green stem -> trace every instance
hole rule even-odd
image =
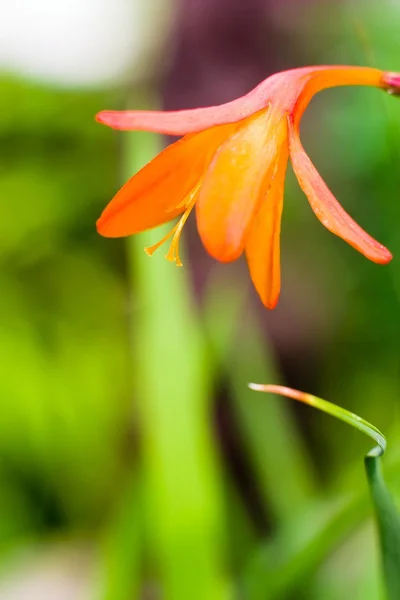
[[[148,511],[146,522],[150,545],[150,553],[156,576],[161,582],[164,600],[219,600],[226,591],[222,567],[221,500],[220,480],[210,427],[210,389],[204,343],[200,335],[197,318],[190,295],[185,267],[181,269],[163,260],[162,249],[150,259],[142,249],[163,237],[170,226],[127,239],[130,288],[132,337],[135,349],[134,376],[135,401],[140,418],[140,422],[145,480],[145,497]],[[159,151],[159,137],[144,133],[128,134],[125,145],[125,180]]]
[[[286,387],[273,385],[250,384],[251,389],[258,391],[269,392],[289,397],[314,407],[347,423],[372,438],[378,445],[371,450],[365,458],[365,465],[368,482],[375,509],[379,531],[382,559],[386,588],[389,600],[398,600],[400,596],[400,517],[386,486],[381,471],[380,459],[386,448],[386,440],[382,433],[375,427],[357,415],[315,396]],[[273,578],[268,580],[269,597],[273,598],[277,586],[286,585],[287,576],[291,571],[296,576],[298,559],[287,563],[282,569],[286,580],[279,579],[276,568]]]
[[[379,456],[369,453],[365,458],[365,466],[371,494],[374,504],[379,533],[383,570],[387,593],[389,600],[398,600],[400,597],[400,518],[399,514],[383,478]]]

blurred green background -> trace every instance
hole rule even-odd
[[[243,93],[276,70],[309,64],[359,64],[399,71],[400,4],[390,0],[362,2],[235,0],[183,0],[179,2],[130,0],[73,3],[47,11],[46,2],[37,0],[29,7],[9,2],[0,95],[0,374],[0,600],[24,600],[225,599],[372,600],[384,598],[376,542],[362,460],[370,445],[359,433],[305,407],[248,390],[247,382],[282,383],[319,395],[362,415],[386,433],[389,448],[383,465],[391,489],[399,501],[400,288],[399,101],[373,89],[342,88],[318,95],[305,115],[302,133],[305,145],[332,190],[357,221],[394,253],[393,262],[382,268],[371,263],[320,226],[290,172],[286,188],[282,243],[283,292],[277,309],[269,313],[258,302],[243,261],[230,265],[215,264],[200,245],[193,221],[185,228],[186,256],[182,270],[163,260],[163,248],[149,260],[142,248],[161,238],[159,230],[124,240],[104,240],[97,235],[94,222],[120,185],[167,142],[149,134],[117,133],[95,123],[94,113],[106,108],[163,106],[170,109],[223,102]],[[107,20],[118,11],[119,21]]]

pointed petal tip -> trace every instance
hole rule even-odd
[[[95,121],[99,123],[103,123],[103,116],[106,111],[101,111],[95,115]]]
[[[269,310],[273,310],[277,307],[280,297],[280,272],[279,274],[279,278],[278,282],[275,282],[275,285],[272,285],[269,290],[260,289],[260,287],[256,285],[254,281],[253,282],[256,289],[257,294],[263,306]],[[273,277],[271,281],[273,283]]]
[[[314,213],[323,226],[346,242],[371,261],[378,264],[388,264],[393,257],[388,249],[372,237],[357,224],[341,206],[327,186],[302,146],[298,132],[289,120],[290,139],[290,154],[293,168],[300,186],[307,197]]]
[[[266,299],[263,303],[266,308],[270,310],[274,310],[276,307],[278,303],[279,299],[279,293],[277,296]]]
[[[118,114],[120,114],[116,111],[110,111],[106,110],[100,112],[95,115],[95,122],[111,127],[115,129],[120,129],[119,125],[118,120],[119,122]]]
[[[392,260],[393,256],[392,254],[386,247],[382,246],[380,254],[374,262],[384,265],[387,264]]]
[[[103,237],[110,238],[114,238],[121,237],[125,234],[118,232],[116,232],[110,224],[109,219],[104,217],[104,212],[96,222],[96,227],[97,233]]]
[[[102,216],[100,216],[98,220],[96,222],[96,229],[98,234],[104,236],[102,237],[107,237],[106,233],[106,229],[104,226],[104,220]]]

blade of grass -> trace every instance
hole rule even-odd
[[[209,429],[210,417],[210,393],[204,344],[190,297],[185,269],[179,269],[163,260],[162,255],[149,258],[142,249],[152,243],[151,233],[127,239],[129,276],[131,284],[132,334],[135,346],[135,389],[140,417],[147,496],[147,519],[151,553],[162,581],[163,597],[167,600],[211,600],[223,597],[226,583],[222,567],[221,504],[218,468],[215,458],[213,440]],[[151,158],[159,148],[155,136],[144,133],[130,134],[125,141],[125,179]],[[169,227],[157,230],[155,241],[161,238]]]
[[[142,491],[135,473],[134,480],[126,491],[118,508],[108,527],[102,546],[100,579],[100,593],[95,595],[103,600],[130,600],[140,597],[140,579],[142,562],[141,553],[143,549],[143,530],[141,519],[143,509],[142,504]]]
[[[380,539],[383,566],[386,588],[389,600],[394,600],[400,597],[400,517],[386,486],[381,473],[380,458],[386,449],[386,439],[378,429],[357,415],[315,396],[282,386],[272,385],[248,384],[250,388],[257,391],[269,392],[289,397],[314,407],[349,424],[374,440],[378,444],[366,455],[365,464],[367,477],[377,517]],[[274,584],[268,579],[268,588],[274,590],[268,597],[275,598],[277,586],[277,579]],[[289,573],[287,564],[283,569],[283,573],[286,580]],[[295,567],[297,563],[292,561],[291,564]]]
[[[270,541],[262,543],[257,549],[254,555],[250,556],[243,575],[242,584],[244,591],[243,597],[253,600],[276,600],[289,596],[310,582],[310,579],[317,569],[336,548],[356,530],[369,515],[369,502],[365,490],[357,490],[341,500],[334,500],[331,507],[323,505],[319,502],[313,507],[313,513],[304,515],[297,520],[302,533],[294,545],[290,542],[286,528],[280,529],[276,536]],[[400,464],[398,455],[387,467],[386,471],[389,481],[393,486],[397,481]],[[317,524],[314,513],[326,513]],[[293,524],[289,524],[290,529],[289,536],[293,537]],[[308,536],[303,534],[306,530],[311,530]]]
[[[278,600],[289,597],[299,589],[310,583],[310,579],[316,570],[344,539],[351,534],[368,514],[368,500],[366,495],[354,494],[330,507],[326,503],[316,502],[310,515],[311,505],[306,513],[300,516],[296,528],[301,530],[299,539],[294,539],[293,523],[282,528],[271,541],[262,543],[250,558],[244,570],[242,581],[243,597],[253,600]],[[319,515],[317,520],[315,514]]]
[[[249,388],[255,391],[267,392],[291,398],[311,406],[344,422],[352,426],[367,435],[375,441],[380,449],[378,455],[384,454],[386,447],[386,440],[382,433],[374,426],[355,414],[343,408],[313,395],[284,386],[274,385],[267,385],[250,383]],[[375,452],[375,448],[374,450],[370,452]]]
[[[372,498],[374,504],[379,534],[384,575],[388,598],[390,600],[396,600],[400,598],[400,516],[384,481],[381,468],[380,454],[372,451],[365,457],[365,466]]]

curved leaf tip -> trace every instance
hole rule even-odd
[[[383,434],[373,425],[354,413],[318,397],[289,387],[271,384],[263,384],[249,383],[249,388],[256,391],[272,393],[288,397],[304,403],[336,418],[352,426],[356,429],[364,433],[375,441],[378,445],[369,452],[367,456],[380,456],[385,452],[387,443]]]

